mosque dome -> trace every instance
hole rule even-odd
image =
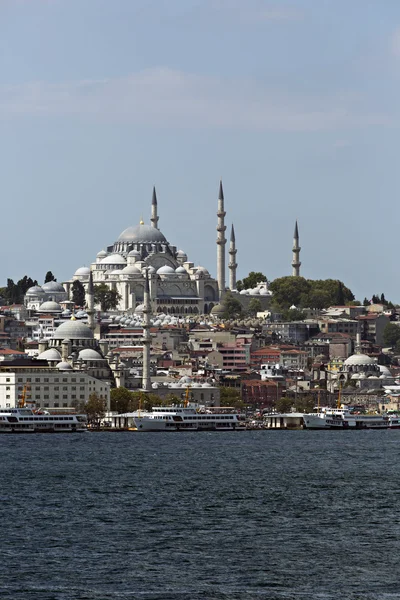
[[[72,370],[72,366],[68,362],[62,361],[63,362],[59,362],[56,366],[57,369],[62,370]]]
[[[247,295],[248,293],[248,291],[244,289],[245,290],[242,290],[238,293],[241,295]]]
[[[221,316],[224,314],[225,310],[222,304],[216,304],[211,310],[211,314],[217,316]]]
[[[88,348],[84,349],[79,352],[79,358],[85,361],[90,360],[103,360],[100,354],[96,351],[92,349]]]
[[[182,250],[178,250],[177,254],[177,258],[180,258],[186,260],[187,258],[187,254]]]
[[[150,274],[152,274],[156,273],[156,269],[151,265],[149,267],[145,267],[147,268],[147,272]]]
[[[81,322],[74,320],[70,320],[61,324],[56,330],[53,335],[53,339],[62,339],[60,340],[68,339],[72,340],[77,339],[93,339],[93,333],[88,326]]]
[[[60,362],[61,360],[61,355],[56,348],[50,348],[39,354],[37,358],[40,360],[56,361]]]
[[[54,312],[61,313],[62,309],[60,305],[56,302],[52,301],[47,301],[42,303],[38,309],[38,312],[43,313],[50,313]]]
[[[195,266],[196,272],[201,272],[205,274],[205,275],[209,275],[209,272],[205,267],[201,266],[197,266],[196,268]]]
[[[104,258],[106,257],[108,253],[104,250],[101,250],[99,253],[98,251],[97,258]]]
[[[117,240],[123,242],[138,243],[154,243],[167,242],[166,238],[159,230],[154,227],[141,223],[138,225],[129,227],[122,232]]]
[[[130,265],[123,268],[123,269],[118,272],[121,274],[132,275],[136,275],[141,274],[141,272],[137,267],[133,265]]]
[[[90,272],[90,268],[85,266],[78,268],[74,274],[74,276],[87,277],[89,276]]]
[[[252,289],[251,289],[249,293],[251,294],[249,295],[258,295],[260,294],[260,290],[258,288],[254,288]]]
[[[344,361],[344,365],[348,366],[355,365],[368,365],[375,364],[375,360],[372,358],[364,354],[354,354],[349,357]]]
[[[175,274],[175,269],[167,265],[164,265],[157,270],[157,274],[162,275],[171,275]]]
[[[61,292],[65,293],[65,290],[62,284],[54,281],[51,281],[44,284],[43,283],[42,290],[43,290],[47,293],[52,292]]]
[[[126,261],[124,257],[120,254],[116,253],[114,253],[107,256],[100,261],[100,264],[119,265],[126,265]]]
[[[142,312],[143,314],[144,308],[144,304],[139,304],[135,309],[135,313],[141,314]],[[121,321],[122,323],[122,320]]]
[[[180,266],[175,269],[175,273],[180,274],[187,274],[187,272],[185,268],[181,266]]]
[[[37,285],[32,287],[27,290],[26,295],[31,296],[33,296],[44,295],[45,293],[41,286],[40,286]]]
[[[135,250],[132,250],[128,253],[128,257],[140,258],[141,256],[139,251]]]

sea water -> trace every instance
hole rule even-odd
[[[102,433],[0,436],[0,598],[18,600],[103,600],[114,599],[167,600],[233,599],[320,600],[342,599],[385,600],[400,598],[400,431],[291,431],[127,433]]]

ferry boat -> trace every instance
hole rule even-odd
[[[357,413],[348,408],[331,408],[323,407],[319,413],[303,414],[304,428],[309,429],[384,429],[390,427],[390,418],[386,415],[374,415]]]
[[[193,403],[187,405],[162,407],[163,406],[154,406],[151,412],[146,414],[139,414],[133,417],[136,431],[205,431],[209,430],[216,431],[229,431],[245,429],[245,417],[236,412],[219,408],[205,408]]]
[[[79,414],[51,414],[47,412],[36,412],[30,408],[13,408],[9,409],[4,409],[0,410],[0,433],[56,433],[83,432],[87,430],[87,419],[85,415]]]

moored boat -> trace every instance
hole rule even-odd
[[[82,432],[87,430],[87,419],[85,415],[79,414],[51,414],[47,412],[43,412],[35,411],[29,408],[13,408],[0,410],[0,433],[59,433]]]
[[[304,428],[309,429],[386,429],[390,427],[390,420],[387,415],[371,414],[364,414],[353,411],[349,408],[333,408],[323,407],[320,412],[307,414],[303,415]]]
[[[190,402],[188,405],[163,407],[161,406],[154,406],[149,414],[139,414],[133,418],[137,431],[205,431],[209,430],[216,431],[230,431],[244,429],[244,417],[237,412],[220,408],[205,408]]]

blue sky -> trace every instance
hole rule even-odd
[[[400,302],[400,282],[397,269],[400,183],[399,155],[400,3],[396,0],[294,0],[290,1],[244,0],[0,0],[0,186],[3,216],[0,282],[27,274],[42,281],[48,268],[61,280],[69,279],[77,268],[92,261],[99,250],[114,242],[124,228],[149,219],[152,185],[156,185],[159,200],[160,228],[170,241],[187,252],[190,259],[216,273],[216,205],[219,177],[223,178],[228,225],[235,223],[240,279],[251,270],[262,270],[270,280],[290,273],[292,235],[296,217],[300,224],[302,274],[309,278],[341,278],[359,298],[383,292],[395,302]]]

